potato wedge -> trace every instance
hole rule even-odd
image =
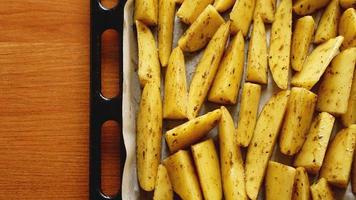
[[[213,3],[214,0],[186,0],[188,1],[183,1],[182,4],[178,10],[176,15],[181,19],[181,21],[187,24],[192,24],[204,10],[208,5]]]
[[[161,64],[163,67],[167,66],[168,62],[172,49],[173,33],[175,6],[175,0],[159,0],[159,7],[158,28],[158,40],[159,56]]]
[[[205,100],[219,66],[220,61],[223,55],[224,49],[229,35],[230,23],[231,22],[227,22],[220,27],[210,42],[208,46],[205,50],[199,62],[196,67],[195,72],[191,81],[188,96],[188,102],[187,113],[188,119],[192,119],[196,117],[199,112],[201,107]]]
[[[198,180],[194,167],[192,159],[188,151],[181,150],[176,153],[166,158],[163,162],[166,168],[174,190],[183,200],[201,200],[203,199]]]
[[[341,116],[341,120],[344,126],[348,127],[353,124],[356,124],[356,73],[354,72],[353,82],[352,84],[352,88],[351,90],[349,99],[348,104],[347,112]]]
[[[156,183],[153,198],[153,200],[173,200],[173,192],[172,187],[168,174],[166,167],[164,165],[160,164],[158,168]]]
[[[237,132],[237,142],[240,146],[247,147],[250,143],[251,139],[252,139],[256,124],[259,105],[261,94],[261,86],[257,84],[249,83],[245,83],[243,89],[240,107],[238,124],[236,132]]]
[[[306,16],[297,20],[293,34],[292,42],[291,57],[291,62],[292,68],[296,71],[301,71],[303,67],[303,65],[307,57],[309,49],[314,33],[314,20],[312,16]]]
[[[341,188],[346,188],[349,181],[351,168],[355,146],[356,126],[352,127],[344,129],[337,133],[337,134],[331,143],[327,151],[324,162],[321,169],[320,177],[324,178],[331,184]]]
[[[326,112],[322,112],[314,119],[309,131],[307,138],[301,150],[295,158],[294,162],[294,166],[299,167],[304,167],[309,173],[313,174],[317,174],[322,166],[329,141],[330,137],[335,121],[335,117]]]
[[[340,0],[340,4],[342,8],[346,9],[354,7],[356,7],[356,0]]]
[[[356,191],[356,154],[354,153],[353,163],[352,165],[351,180],[352,191],[355,195]],[[354,124],[353,126],[355,126]]]
[[[315,200],[334,200],[334,196],[332,191],[327,182],[326,179],[322,178],[320,179],[319,179],[317,183],[315,183],[310,187],[310,191],[312,195],[312,199]]]
[[[270,43],[269,60],[269,66],[274,80],[278,87],[282,89],[287,89],[288,85],[289,70],[290,62],[291,43],[292,33],[292,0],[282,0],[282,1],[276,11],[275,20],[272,25]]]
[[[274,20],[275,10],[276,4],[276,0],[256,0],[256,4],[254,14],[254,16],[255,20],[257,16],[260,15],[264,23],[272,23]]]
[[[255,17],[253,27],[251,38],[249,44],[248,56],[247,65],[247,71],[246,80],[252,82],[263,84],[267,84],[268,80],[267,69],[268,71],[267,49],[266,32],[264,24],[260,16],[259,15]]]
[[[231,33],[234,34],[238,33],[238,31],[242,31],[243,35],[247,36],[252,19],[255,7],[255,1],[257,0],[240,0],[236,1],[232,10],[230,14],[230,20],[232,21],[231,28]]]
[[[141,87],[142,87],[148,82],[156,82],[160,86],[160,66],[158,54],[155,40],[153,35],[150,29],[146,25],[139,21],[136,21],[137,34],[138,48],[138,75]]]
[[[332,60],[338,53],[339,48],[343,41],[343,36],[338,36],[338,37],[331,39],[315,48],[311,54],[307,58],[305,62],[301,71],[296,73],[291,80],[291,85],[299,87],[303,87],[310,90],[319,80]]]
[[[338,24],[341,13],[341,9],[339,5],[339,0],[332,0],[327,7],[324,12],[319,22],[318,27],[315,34],[314,43],[320,44],[328,40],[337,36],[338,30]]]
[[[206,46],[215,33],[218,29],[224,22],[224,20],[219,14],[213,6],[209,5],[205,9],[194,22],[186,31],[178,41],[178,45],[183,51],[188,52],[193,52],[201,49]],[[189,0],[184,2],[190,2]]]
[[[183,0],[176,0],[174,1],[178,4],[181,4],[185,1]]]
[[[331,113],[337,115],[346,113],[348,108],[348,103],[350,95],[352,84],[353,76],[355,68],[356,60],[356,47],[350,48],[343,51],[337,56],[333,60],[331,65],[326,71],[320,86],[318,94],[317,110]]]
[[[307,15],[313,13],[317,10],[326,6],[331,1],[329,0],[298,0],[294,3],[293,8],[294,12],[299,15]]]
[[[225,200],[247,200],[247,197],[245,187],[245,176],[244,169],[243,160],[240,149],[236,142],[236,136],[234,124],[233,120],[228,110],[224,107],[221,108],[222,114],[221,119],[219,123],[219,134],[220,160],[221,170],[222,182]]]
[[[137,117],[136,149],[137,163],[137,171],[139,183],[142,189],[146,191],[151,191],[154,189],[156,180],[157,170],[160,163],[161,148],[162,128],[162,105],[160,91],[159,86],[154,82],[146,84],[143,90],[141,98],[139,111]]]
[[[214,4],[214,6],[217,10],[217,11],[221,13],[226,11],[231,8],[232,8],[235,2],[235,0],[215,0],[213,6]]]
[[[351,47],[356,47],[356,36],[355,38],[356,32],[356,10],[353,8],[349,8],[343,13],[340,19],[339,26],[339,35],[343,36],[344,38],[343,44],[342,45],[342,49],[345,49]]]
[[[258,119],[252,140],[248,148],[246,159],[246,164],[245,168],[246,172],[246,190],[247,194],[250,199],[256,199],[263,180],[263,177],[273,150],[280,129],[282,124],[283,119],[287,106],[290,91],[282,91],[271,97],[271,98],[264,107]]]
[[[295,178],[294,187],[293,193],[292,200],[309,200],[310,198],[310,191],[309,187],[310,187],[308,175],[306,171],[303,167],[297,167],[296,170]]]
[[[293,198],[292,197],[293,190],[294,180],[296,173],[296,172],[295,168],[285,165],[273,161],[269,161],[267,170],[266,175],[266,183],[265,181],[266,187],[266,200],[289,199]]]
[[[313,93],[303,88],[293,87],[290,94],[286,115],[282,129],[279,143],[280,149],[282,153],[289,156],[294,155],[299,152],[304,142],[312,121],[315,105],[317,100],[317,96]]]
[[[217,200],[222,199],[222,192],[221,177],[220,172],[219,159],[215,147],[215,145],[212,139],[207,140],[199,143],[192,146],[191,148],[194,160],[195,165],[197,170],[204,198],[204,199],[209,200]]]
[[[166,132],[165,138],[171,153],[173,153],[181,149],[186,148],[195,143],[205,136],[211,129],[213,129],[220,119],[221,117],[221,109],[217,109],[213,111],[199,117],[191,120]]]
[[[148,26],[152,26],[157,24],[158,20],[158,0],[135,0],[135,4],[134,19],[136,21],[140,21],[147,25]]]
[[[167,68],[165,80],[165,90],[164,97],[163,114],[164,118],[169,119],[184,119],[188,116],[186,115],[187,109],[187,104],[188,100],[187,87],[185,62],[183,53],[179,47],[176,47],[172,52],[169,60],[169,64]]]
[[[222,59],[217,73],[209,93],[208,100],[212,102],[224,104],[234,104],[236,103],[241,80],[244,68],[244,52],[245,48],[244,43],[244,37],[240,31],[232,40]]]

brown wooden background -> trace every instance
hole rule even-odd
[[[89,71],[89,0],[7,0],[1,2],[0,11],[0,199],[14,200],[21,199],[88,199],[88,125]],[[115,133],[118,128],[114,123],[107,123],[104,129],[104,138],[103,189],[108,195],[116,192],[119,184],[118,171],[118,156],[117,137]],[[117,91],[115,45],[115,33],[107,32],[104,39],[104,86],[103,93],[108,96],[113,96]],[[111,6],[115,0],[107,0],[102,4]]]

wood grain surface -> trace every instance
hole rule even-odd
[[[29,200],[36,199],[88,199],[88,169],[89,71],[89,0],[78,0],[74,1],[66,0],[8,0],[0,6],[0,199],[14,200],[23,199]],[[118,158],[117,135],[118,127],[113,123],[108,123],[104,130],[103,156],[105,160],[103,164],[103,189],[109,194],[114,194],[117,190],[119,182],[118,173]],[[111,52],[118,48],[111,45],[111,41],[116,35],[109,32],[104,57],[106,94],[113,96],[116,92],[116,54]],[[113,5],[114,0],[109,0],[105,5]]]

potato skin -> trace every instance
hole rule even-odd
[[[315,200],[334,200],[334,196],[332,191],[327,182],[325,178],[320,178],[317,183],[315,183],[310,187],[310,191],[312,195],[312,199]]]
[[[157,176],[154,193],[153,200],[173,200],[173,192],[172,187],[168,174],[166,167],[164,165],[160,164],[158,168]]]
[[[338,24],[341,13],[341,9],[339,5],[339,0],[332,0],[327,7],[324,12],[321,18],[317,29],[315,35],[314,43],[320,44],[328,40],[337,36],[338,30]]]
[[[215,148],[215,145],[212,139],[207,140],[199,143],[192,146],[191,148],[195,164],[203,193],[204,199],[209,200],[222,200],[222,188],[220,171],[219,160],[218,155]]]
[[[158,0],[135,0],[135,4],[134,19],[142,22],[148,26],[152,26],[157,24],[158,20]]]
[[[317,174],[322,166],[327,148],[335,120],[335,117],[325,112],[323,112],[318,114],[318,115],[313,121],[306,139],[304,143],[302,148],[295,158],[294,162],[294,166],[299,167],[304,167],[309,173],[313,174]]]
[[[232,7],[233,7],[233,6],[235,2],[235,0],[215,0],[213,5],[217,10],[217,11],[221,13],[226,11]]]
[[[192,159],[188,151],[181,150],[176,153],[166,158],[163,162],[166,168],[174,190],[183,200],[201,200],[203,199],[198,180],[194,167]]]
[[[303,167],[297,167],[296,170],[295,178],[294,187],[293,193],[292,200],[309,200],[310,198],[310,188],[309,190],[310,185],[308,175],[306,171]]]
[[[139,111],[137,117],[136,149],[137,163],[137,171],[139,183],[142,189],[146,191],[151,191],[154,189],[156,180],[157,170],[160,163],[161,148],[162,128],[162,105],[160,91],[159,86],[154,82],[146,84],[143,90],[141,98]]]
[[[234,34],[238,33],[238,31],[242,31],[243,35],[247,36],[252,19],[255,7],[255,1],[257,0],[240,0],[236,1],[234,6],[230,14],[230,20],[232,21],[231,28],[231,33]]]
[[[348,107],[346,113],[341,116],[341,120],[344,126],[348,127],[353,124],[356,124],[356,73],[354,73],[353,81],[349,99],[348,103]]]
[[[187,24],[192,24],[204,10],[208,5],[213,3],[214,0],[188,0],[186,1],[182,1],[182,4],[178,10],[176,15],[181,19],[181,21]]]
[[[343,36],[345,38],[342,45],[342,49],[345,49],[351,47],[356,47],[356,36],[355,38],[356,32],[356,10],[353,8],[349,8],[343,13],[340,19],[339,26],[339,35]]]
[[[348,103],[350,95],[352,85],[353,75],[355,69],[356,59],[356,47],[354,48],[350,48],[343,51],[334,58],[332,62],[330,67],[328,67],[323,77],[319,90],[318,95],[317,110],[331,113],[337,115],[346,113],[348,108]]]
[[[294,3],[293,8],[294,12],[299,15],[307,15],[313,13],[317,10],[324,7],[325,6],[331,1],[329,0],[299,0]]]
[[[256,0],[256,4],[254,14],[254,18],[255,18],[259,15],[260,15],[264,23],[272,23],[274,20],[275,10],[276,4],[276,0]]]
[[[340,4],[342,8],[346,9],[354,7],[356,7],[356,0],[340,0]]]

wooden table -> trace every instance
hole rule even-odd
[[[0,199],[14,200],[23,199],[29,200],[48,199],[88,199],[88,136],[89,62],[89,0],[6,0],[0,7]],[[111,124],[105,128],[104,140],[103,187],[108,194],[115,193],[119,185],[118,168],[117,127]],[[107,45],[104,56],[105,76],[105,93],[114,94],[116,86],[115,49],[114,45]],[[113,34],[108,34],[105,40],[108,44],[114,39]]]

